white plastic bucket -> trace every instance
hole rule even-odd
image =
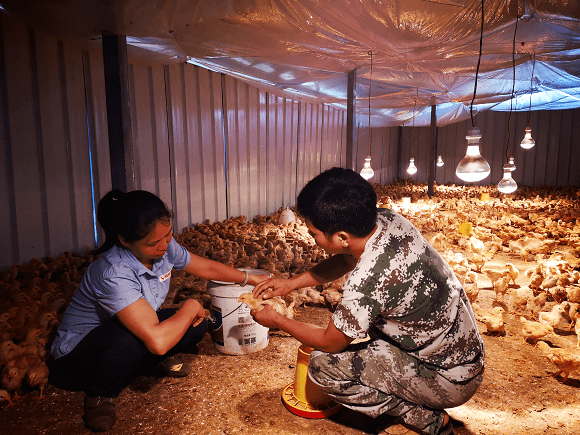
[[[253,288],[252,284],[241,287],[237,284],[217,281],[208,281],[207,290],[211,297],[210,312],[212,319],[209,325],[210,334],[215,347],[218,351],[231,355],[239,355],[251,353],[264,349],[268,345],[269,337],[269,329],[260,325],[254,321],[250,314],[250,308],[237,300],[242,293],[252,292]],[[255,275],[269,275],[265,270],[241,269]]]

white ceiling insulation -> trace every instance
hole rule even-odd
[[[437,124],[441,126],[463,120],[482,110],[548,110],[580,107],[580,0],[484,0],[483,35],[481,39],[482,0],[108,0],[0,0],[5,12],[22,17],[29,25],[65,37],[98,38],[104,31],[126,35],[132,58],[144,57],[152,61],[168,63],[187,61],[211,70],[228,74],[280,95],[296,99],[311,98],[345,109],[347,104],[347,73],[356,69],[356,117],[361,124],[368,125],[370,65],[372,51],[371,122],[372,126],[430,125],[431,105],[437,104]],[[480,58],[475,97],[476,70]]]

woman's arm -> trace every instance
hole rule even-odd
[[[191,259],[188,265],[183,270],[203,279],[237,283],[244,283],[246,275],[244,271],[239,270],[235,268],[213,260],[190,253],[191,255]],[[255,285],[269,277],[266,275],[255,275],[249,274],[248,277],[247,284]]]
[[[306,287],[312,287],[336,280],[355,268],[357,261],[354,257],[348,254],[336,254],[326,259],[302,274],[296,275],[288,279],[272,278],[265,280],[254,287],[253,294],[256,298],[263,293],[263,298],[266,299],[276,296],[284,296],[293,290]]]
[[[205,311],[202,305],[194,299],[188,299],[174,315],[160,323],[156,312],[153,308],[145,299],[141,298],[119,311],[117,316],[121,323],[143,342],[149,351],[155,354],[162,355],[175,346],[184,335],[189,326],[196,326],[204,320],[205,316]]]

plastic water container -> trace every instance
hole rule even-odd
[[[253,288],[252,284],[241,287],[237,284],[217,281],[208,281],[207,290],[211,297],[210,312],[212,319],[209,324],[209,329],[215,348],[220,352],[231,355],[239,355],[251,353],[264,349],[268,345],[269,339],[269,329],[256,323],[250,314],[250,308],[245,304],[237,301],[241,294],[251,292]],[[269,275],[267,271],[250,269],[240,269],[254,275]]]

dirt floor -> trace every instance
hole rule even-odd
[[[338,434],[351,435],[376,433],[376,428],[390,422],[389,416],[375,419],[344,408],[330,418],[307,419],[288,412],[281,399],[284,388],[295,380],[299,342],[283,332],[271,331],[266,349],[244,355],[227,355],[216,350],[208,333],[195,353],[182,356],[192,364],[193,370],[189,377],[181,379],[142,377],[135,380],[117,399],[117,424],[109,433],[121,435],[150,434],[183,435],[188,434]],[[580,372],[572,373],[566,381],[554,376],[557,368],[544,357],[540,349],[523,340],[520,315],[512,312],[514,302],[511,293],[499,300],[486,273],[478,272],[477,277],[479,292],[476,302],[483,310],[500,305],[505,309],[505,335],[488,335],[485,324],[478,322],[486,348],[486,369],[483,383],[474,397],[464,405],[448,410],[457,435],[575,435],[580,433]],[[574,190],[572,206],[551,192],[534,191],[522,193],[522,204],[509,203],[512,220],[488,220],[494,233],[511,232],[500,250],[485,265],[485,269],[504,268],[509,261],[520,271],[516,283],[509,286],[513,290],[530,288],[530,277],[525,272],[539,265],[533,255],[527,260],[507,247],[515,240],[522,239],[537,227],[557,243],[558,250],[575,249],[575,258],[580,253],[578,237],[562,231],[575,227],[578,231],[580,191]],[[25,391],[25,397],[12,407],[0,409],[0,434],[88,434],[82,420],[84,393],[62,390],[48,384],[40,401],[37,389]],[[500,217],[508,214],[506,204],[452,199],[438,206],[459,219],[470,219],[484,229],[484,216],[492,211]],[[227,246],[217,249],[215,237],[225,231],[225,226],[198,226],[196,232],[183,234],[194,237],[196,253],[226,262],[233,255]],[[331,305],[298,307],[298,320],[326,326],[332,314]],[[63,285],[65,294],[72,294],[84,263],[73,267],[73,258],[67,258],[65,272],[53,273],[52,279]],[[553,346],[579,353],[578,336],[564,324],[555,330],[556,335],[546,340]],[[170,299],[177,303],[194,294],[207,305],[210,297],[198,283],[184,280],[176,288]],[[290,239],[290,233],[282,234],[282,240],[311,254],[312,264],[319,260],[313,247],[301,242],[300,228],[296,227]],[[439,223],[437,228],[428,211],[412,220],[428,238],[427,231],[439,231],[454,224]],[[257,228],[240,227],[236,234],[267,236],[261,230],[262,220]],[[396,186],[389,191],[401,192],[391,197],[410,196],[408,186]],[[244,242],[247,248],[261,249],[258,238],[253,236]],[[470,198],[479,192],[461,191],[459,198]],[[466,248],[453,244],[453,251],[470,255]],[[236,267],[255,267],[260,263],[246,264],[235,262]],[[551,299],[542,310],[547,311],[557,303]],[[536,198],[538,205],[524,198]],[[264,245],[271,245],[270,233]],[[22,275],[27,270],[23,267],[18,274]],[[560,226],[560,220],[569,227]]]
[[[208,333],[201,343],[198,354],[187,354],[183,357],[192,363],[193,371],[189,377],[181,379],[139,377],[117,399],[118,421],[111,433],[122,435],[149,434],[326,434],[374,434],[376,428],[389,422],[388,418],[374,419],[344,408],[332,417],[321,419],[309,419],[297,416],[287,410],[281,399],[282,390],[296,377],[296,358],[300,343],[285,333],[271,331],[266,349],[246,355],[227,355],[216,350]],[[478,434],[493,435],[577,435],[580,431],[580,376],[572,374],[566,382],[552,376],[556,370],[531,343],[523,343],[519,316],[506,313],[506,334],[502,336],[487,335],[485,325],[479,323],[486,347],[486,371],[484,381],[476,395],[465,405],[448,410],[458,435]],[[37,391],[28,392],[23,400],[13,407],[0,411],[0,425],[3,434],[77,434],[90,433],[82,423],[83,393],[65,391],[48,384],[45,390],[45,398],[39,401]],[[330,309],[322,307],[300,307],[298,320],[325,325],[332,314]],[[572,348],[576,346],[576,334],[562,328],[551,342],[554,346]],[[497,304],[491,284],[481,290],[477,302],[483,309]],[[493,259],[499,263],[511,261],[522,271],[531,266],[507,254],[499,254]],[[522,272],[516,286],[526,286],[526,276]]]

